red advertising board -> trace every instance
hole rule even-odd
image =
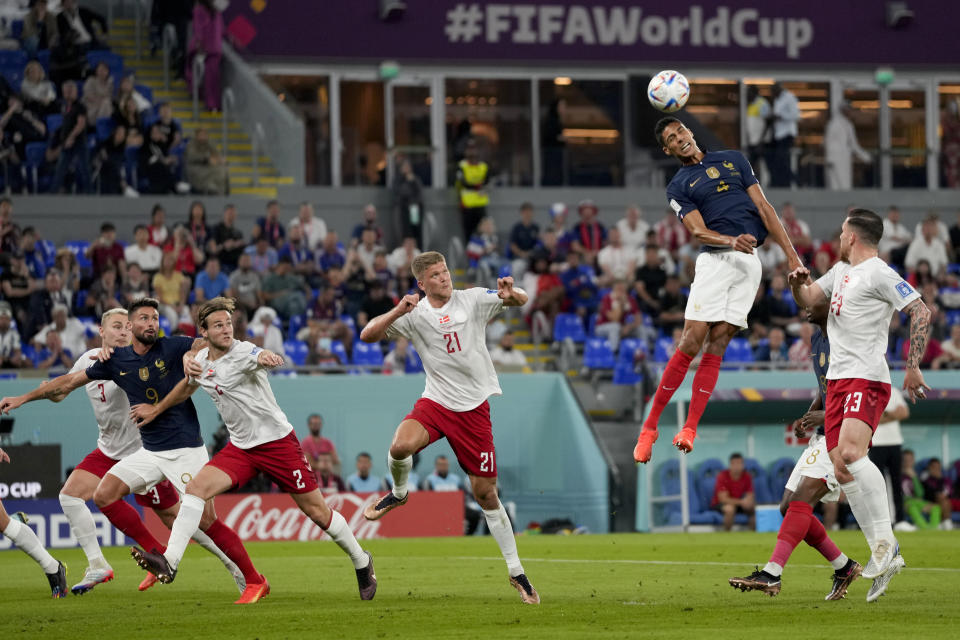
[[[332,493],[324,495],[328,505],[341,513],[351,527],[358,539],[408,537],[458,536],[463,534],[464,512],[464,499],[462,491],[450,492],[412,492],[406,505],[393,511],[387,516],[375,522],[368,522],[363,516],[364,508],[378,499],[382,493]],[[222,494],[215,499],[217,514],[222,522],[236,531],[242,541],[303,541],[328,539],[325,533],[298,508],[290,496],[280,493],[261,494]],[[152,533],[162,541],[168,539],[169,533],[153,510],[146,510],[145,521]]]

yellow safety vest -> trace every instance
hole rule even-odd
[[[478,187],[484,184],[488,170],[488,166],[485,162],[481,162],[474,164],[470,164],[466,160],[462,160],[459,164],[459,168],[463,177],[463,184],[469,187],[473,186]],[[460,202],[462,207],[467,208],[476,208],[488,206],[489,201],[489,197],[485,191],[468,188],[460,188]]]

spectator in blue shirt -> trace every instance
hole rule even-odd
[[[353,492],[376,492],[381,490],[382,486],[382,480],[378,477],[371,474],[372,464],[372,459],[369,453],[362,452],[356,456],[356,467],[357,471],[349,476],[346,480],[347,488]]]
[[[251,268],[262,276],[268,273],[278,263],[278,253],[276,249],[270,245],[265,235],[262,235],[257,238],[255,243],[249,246],[244,250],[244,254],[251,256]]]
[[[337,233],[333,231],[329,231],[324,240],[322,246],[322,250],[318,252],[316,259],[319,270],[323,275],[333,268],[342,269],[346,261],[346,253],[339,245]]]
[[[767,362],[784,363],[789,361],[788,352],[784,331],[779,328],[772,328],[769,332],[767,342],[759,344],[756,349],[754,356],[755,361],[760,362]]]
[[[38,249],[35,230],[32,226],[27,226],[22,231],[20,245],[23,257],[31,278],[35,280],[42,280],[46,273],[46,268],[43,255]]]
[[[560,273],[560,278],[564,286],[567,298],[570,302],[575,312],[582,316],[587,316],[595,312],[599,304],[599,292],[595,273],[592,267],[581,263],[581,255],[577,252],[571,251],[567,256],[567,268]]]
[[[432,473],[423,481],[423,489],[433,491],[455,491],[463,489],[463,480],[456,474],[450,472],[449,460],[443,455],[439,455],[435,460],[435,467]]]
[[[220,270],[220,262],[218,258],[214,257],[209,257],[203,271],[197,275],[195,283],[195,299],[196,303],[201,303],[219,296],[223,295],[229,286],[229,278]]]
[[[289,227],[288,240],[279,251],[279,258],[289,258],[290,262],[293,266],[293,271],[308,279],[314,272],[314,253],[309,248],[303,237],[303,233],[299,225],[293,225]]]
[[[266,215],[257,220],[253,230],[253,238],[258,239],[261,237],[265,237],[269,245],[276,249],[282,246],[285,236],[285,228],[279,219],[280,213],[280,206],[278,200],[270,200],[266,206]]]

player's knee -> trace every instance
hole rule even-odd
[[[844,465],[848,465],[863,457],[863,454],[855,444],[851,443],[840,443],[839,448],[840,458]]]
[[[116,501],[116,498],[109,492],[99,487],[94,491],[93,499],[95,504],[99,509]]]
[[[411,456],[416,452],[416,446],[414,442],[400,438],[395,439],[390,448],[390,455],[397,460]]]

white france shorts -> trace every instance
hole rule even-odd
[[[743,328],[747,328],[747,316],[754,302],[761,279],[762,271],[760,260],[756,253],[748,254],[732,250],[701,252],[696,261],[695,274],[685,312],[685,319],[706,322],[725,322]]]
[[[827,449],[825,436],[813,435],[810,439],[807,447],[798,460],[786,484],[786,489],[795,492],[799,485],[801,477],[808,477],[824,481],[827,485],[828,493],[822,498],[820,502],[835,502],[839,500],[840,488],[835,475],[835,471]]]

